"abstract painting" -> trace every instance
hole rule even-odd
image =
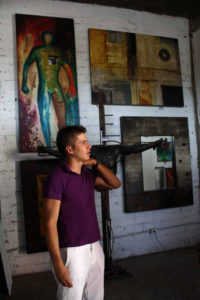
[[[40,160],[35,160],[21,161],[20,165],[21,169],[22,193],[24,212],[25,227],[26,243],[26,247],[27,253],[33,253],[47,251],[47,247],[45,242],[44,231],[43,205],[43,184],[49,173],[56,167],[59,162],[59,159],[44,159]]]
[[[190,156],[190,150],[188,128],[188,122],[187,118],[153,117],[120,117],[121,129],[122,143],[128,144],[133,143],[138,144],[151,142],[163,138],[163,143],[162,148],[152,149],[139,153],[127,155],[123,157],[124,194],[125,201],[125,212],[134,212],[159,209],[169,208],[189,205],[193,204],[192,180]]]
[[[36,152],[38,145],[43,146],[54,147],[57,131],[64,126],[79,124],[79,115],[77,83],[74,34],[74,24],[72,19],[68,19],[16,14],[16,21],[17,56],[18,76],[19,117],[20,123],[20,152]]]
[[[180,107],[183,106],[182,82],[179,56],[178,41],[177,39],[139,34],[104,30],[94,29],[89,29],[90,64],[91,74],[92,100],[92,104],[98,104],[100,99],[105,104],[132,105],[176,106]]]

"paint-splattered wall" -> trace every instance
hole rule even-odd
[[[120,116],[126,116],[189,117],[189,134],[191,149],[191,163],[194,199],[194,205],[183,208],[178,208],[124,214],[123,188],[110,192],[110,202],[112,223],[115,240],[113,258],[126,257],[130,255],[140,255],[195,244],[200,240],[199,229],[199,183],[197,163],[197,152],[195,124],[191,79],[191,69],[188,26],[188,21],[185,19],[115,8],[92,5],[86,5],[48,0],[37,0],[33,1],[25,0],[0,0],[0,84],[0,195],[2,219],[4,228],[5,245],[8,252],[13,274],[27,273],[49,270],[49,257],[47,253],[27,255],[25,249],[25,237],[19,161],[38,158],[36,154],[19,154],[19,139],[17,87],[17,73],[15,27],[15,14],[28,14],[69,18],[74,18],[78,90],[80,114],[80,121],[88,130],[88,135],[90,143],[99,143],[98,109],[95,105],[91,105],[91,93],[89,61],[88,28],[94,28],[154,35],[178,39],[179,44],[180,60],[184,101],[184,107],[172,108],[122,106],[105,106],[106,115],[113,113],[114,117],[107,117],[107,121],[115,124],[107,129],[108,134],[120,134]],[[96,202],[98,218],[101,224],[101,216],[100,195],[96,193]],[[156,238],[149,233],[150,228],[157,228],[157,234]],[[121,165],[118,164],[118,176],[122,179]],[[116,137],[119,142],[120,137]]]

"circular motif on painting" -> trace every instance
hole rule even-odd
[[[168,50],[166,49],[161,49],[159,52],[159,56],[161,59],[161,60],[165,61],[169,61],[171,56]]]

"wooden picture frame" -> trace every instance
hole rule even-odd
[[[153,117],[120,117],[121,129],[122,143],[141,143],[141,137],[162,137],[166,136],[173,137],[173,153],[172,157],[173,165],[173,173],[172,172],[172,167],[167,169],[168,177],[167,188],[161,187],[158,189],[152,189],[148,188],[145,190],[143,171],[142,153],[133,154],[124,156],[123,161],[124,194],[125,200],[125,212],[135,212],[151,210],[193,205],[192,176],[191,172],[190,151],[188,128],[188,118]],[[169,177],[173,175],[173,181]]]

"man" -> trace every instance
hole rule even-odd
[[[39,46],[32,49],[24,65],[23,69],[22,92],[29,94],[29,89],[27,85],[27,80],[30,67],[34,61],[36,63],[38,72],[39,82],[37,100],[40,117],[41,127],[45,142],[48,147],[51,147],[50,115],[50,111],[51,101],[53,104],[59,129],[69,124],[71,125],[78,124],[78,109],[77,92],[74,83],[72,70],[67,62],[67,59],[60,49],[53,44],[54,40],[54,34],[49,31],[44,31],[42,34],[42,38],[44,45]],[[60,80],[60,74],[61,70],[65,73],[67,78],[68,78],[69,84],[64,90],[61,85]]]
[[[65,158],[47,179],[44,189],[44,206],[46,230],[46,240],[51,257],[58,286],[57,295],[57,300],[103,300],[104,290],[104,257],[102,249],[99,243],[100,237],[95,207],[94,196],[94,187],[101,188],[112,189],[120,187],[120,181],[110,170],[94,159],[90,159],[90,151],[91,147],[85,135],[86,129],[81,126],[70,126],[62,128],[58,133],[57,138],[57,146],[59,150]],[[85,166],[93,166],[91,170]]]

